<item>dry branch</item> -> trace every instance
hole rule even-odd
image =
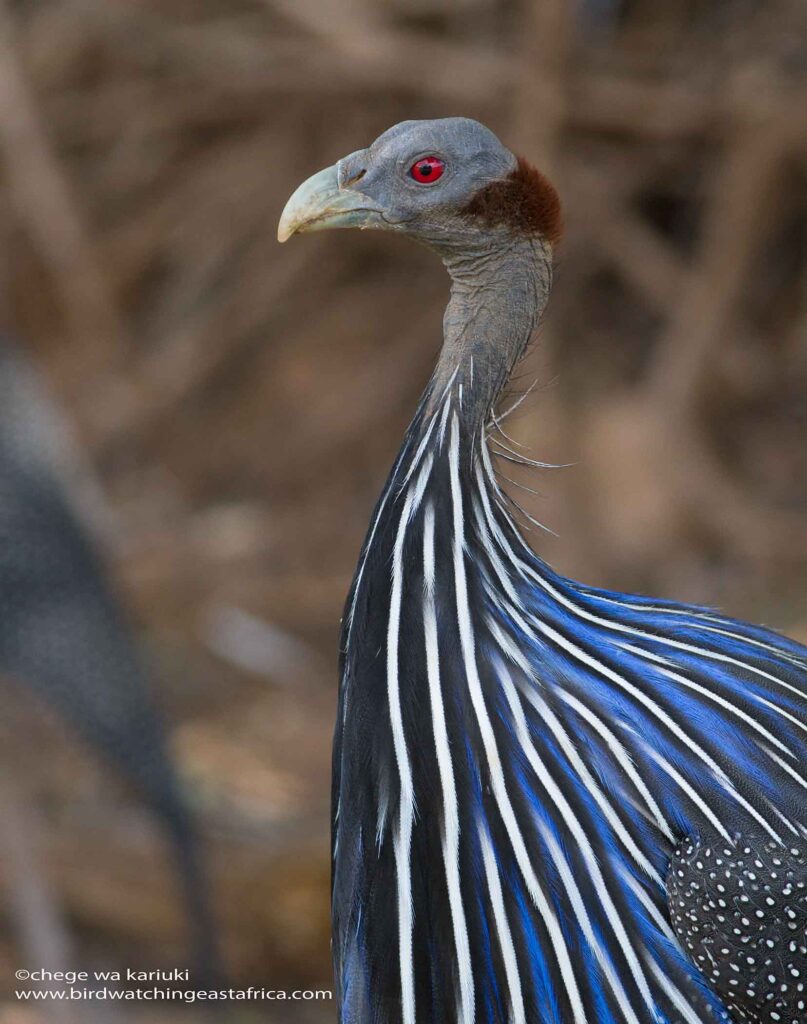
[[[124,329],[81,216],[72,188],[52,146],[20,60],[13,20],[5,1],[0,6],[0,142],[10,193],[17,212],[51,271],[71,328],[71,349],[62,372],[75,383],[90,372],[97,372],[99,352],[105,366],[119,355]]]

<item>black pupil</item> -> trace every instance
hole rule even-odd
[[[423,161],[419,167],[420,173],[424,176],[428,176],[432,173],[434,168],[429,162]]]

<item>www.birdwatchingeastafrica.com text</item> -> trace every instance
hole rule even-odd
[[[220,1002],[299,1001],[329,1001],[333,999],[333,991],[321,989],[287,989],[258,987],[238,988],[193,988],[189,970],[179,969],[145,971],[132,969],[83,971],[75,970],[54,971],[43,969],[20,969],[15,972],[16,979],[31,985],[14,990],[16,999],[24,1002],[61,1001],[124,1002]]]

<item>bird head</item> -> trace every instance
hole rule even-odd
[[[521,158],[514,156],[488,128],[468,118],[404,121],[383,133],[368,148],[352,153],[308,179],[294,192],[283,210],[278,229],[278,240],[284,242],[295,233],[350,227],[383,229],[403,232],[438,249],[472,246],[476,238],[488,246],[491,238],[515,233],[534,236],[552,247],[560,236],[560,205],[557,194],[546,178]]]

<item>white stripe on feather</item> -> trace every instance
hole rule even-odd
[[[562,734],[566,752],[584,783],[591,792],[619,839],[645,872],[660,881],[654,868],[638,848],[611,804],[593,778],[554,715],[552,715],[556,734]],[[492,548],[486,526],[476,505],[477,523],[483,544],[502,585],[516,606],[520,605],[519,597],[507,575],[501,560]],[[505,641],[504,635],[495,623],[490,622],[491,627],[500,645],[522,669],[530,681],[534,682],[532,668],[515,645]],[[514,609],[508,609],[509,615],[527,635],[533,635],[533,631]],[[658,808],[651,796],[651,807],[655,808],[655,815],[659,816]],[[532,697],[527,693],[527,697],[532,701]]]
[[[678,939],[670,926],[641,884],[624,865],[620,865],[618,869],[624,882],[631,890],[644,907],[651,919],[668,940],[683,952]]]
[[[697,620],[699,627],[705,631],[744,643],[750,646],[763,650],[792,665],[803,670],[807,669],[807,657],[801,657],[789,651],[749,636],[724,628],[731,622],[716,614],[690,607],[672,607],[650,604],[639,604],[626,600],[621,600],[605,594],[597,593],[591,595],[594,600],[638,612],[650,612],[663,615],[683,617]]]
[[[424,520],[424,626],[427,672],[437,761],[442,791],[444,828],[443,841],[443,855],[455,943],[460,992],[459,1021],[463,1024],[474,1024],[474,986],[469,941],[461,891],[459,860],[459,841],[460,833],[456,787],[446,724],[440,677],[438,632],[434,593],[435,571],[434,524],[434,507],[430,504],[425,508]]]
[[[442,450],[445,440],[445,433],[451,408],[451,402],[447,394],[446,396],[440,421],[439,436],[439,446]]]
[[[782,823],[787,829],[800,838],[801,834],[799,827],[799,823],[795,823],[786,817],[773,803],[768,797],[764,797],[764,802],[771,811]]]
[[[547,713],[547,721],[551,726],[578,775],[597,803],[618,838],[643,871],[661,883],[661,879],[651,864],[638,848],[605,794],[596,782],[577,752],[567,734],[554,715],[537,694],[535,687],[536,683],[532,668],[515,645],[510,641],[494,621],[489,619],[488,624],[499,646],[522,671],[526,675],[527,684],[523,688],[526,697],[536,708],[542,716]],[[518,617],[514,611],[508,608],[508,613],[516,622]]]
[[[651,994],[639,962],[608,890],[589,838],[565,796],[543,763],[530,737],[526,719],[515,687],[504,666],[500,666],[499,679],[512,713],[517,738],[529,763],[547,794],[560,812],[582,856],[613,932],[627,961],[637,987],[647,1006],[652,1010],[654,1006]],[[585,907],[576,886],[571,891],[567,885],[567,890],[581,927],[598,959],[604,954],[594,936]],[[618,991],[614,990],[625,1015],[633,1018],[633,1010],[620,985]],[[649,873],[661,885],[661,880],[648,862]],[[567,866],[565,884],[571,875]]]
[[[486,754],[493,793],[532,901],[541,915],[550,937],[567,995],[570,1001],[574,1020],[579,1024],[585,1024],[586,1018],[567,945],[558,921],[535,874],[509,798],[495,738],[484,700],[476,662],[474,632],[470,614],[464,558],[464,524],[462,496],[459,474],[459,425],[456,413],[453,418],[449,456],[454,532],[454,568],[459,632],[463,661],[470,694]]]
[[[658,804],[637,769],[629,751],[619,739],[595,713],[572,694],[559,688],[558,696],[578,713],[603,739],[614,755],[618,763],[644,800],[655,822],[666,837],[673,843],[675,836]]]
[[[734,798],[741,804],[745,803],[743,799],[732,786],[725,772],[703,748],[694,740],[652,699],[622,676],[612,670],[588,654],[554,629],[534,616],[530,616],[537,629],[575,657],[579,661],[593,669],[601,675],[615,683],[651,711],[653,715],[706,765]]]
[[[784,744],[775,737],[763,726],[741,708],[732,703],[717,693],[711,691],[668,667],[671,663],[666,658],[628,643],[618,642],[619,647],[643,659],[664,667],[656,669],[662,674],[688,689],[698,693],[722,707],[742,720],[747,725],[781,750],[793,757],[797,756]],[[793,719],[795,724],[799,724],[796,719],[772,705],[773,709]]]
[[[505,908],[498,869],[486,826],[480,821],[478,828],[479,837],[491,904],[510,997],[511,1021],[515,1024],[526,1024],[526,1018],[519,970],[514,946]]]
[[[638,1019],[614,968],[613,962],[598,940],[592,927],[585,904],[567,860],[555,837],[545,823],[538,822],[538,827],[567,892],[573,909],[586,939],[601,969],[613,992],[625,1021],[639,1024]],[[646,999],[650,1009],[654,1014],[655,1006],[648,989]]]
[[[726,655],[693,645],[659,634],[654,634],[596,615],[565,596],[530,565],[518,557],[497,524],[495,535],[503,549],[519,568],[522,575],[527,575],[560,603],[582,618],[609,629],[657,642],[707,658],[730,664],[760,676],[805,698],[804,691],[759,668]],[[741,636],[711,627],[703,627],[730,637],[743,640],[767,650],[800,668],[807,669],[807,663],[795,658],[787,652]],[[483,461],[487,476],[498,495],[502,494],[490,461],[489,449],[483,443]],[[762,702],[806,732],[807,726],[783,709],[767,701]],[[597,595],[597,599],[619,606],[639,610],[647,610],[646,606],[634,605]],[[686,610],[661,609],[654,605],[652,610],[676,612],[683,615],[688,614]],[[479,487],[487,507],[485,512],[491,515],[484,486]],[[520,535],[515,534],[531,557],[533,552]],[[694,617],[708,618],[693,613]]]
[[[774,752],[766,749],[766,752],[773,760],[803,788],[807,789],[807,781],[786,762]]]
[[[671,763],[642,739],[637,739],[649,757],[659,765],[708,819],[723,838],[728,842],[732,842],[731,836],[714,813],[701,797]]]
[[[624,678],[590,656],[535,615],[529,617],[540,631],[549,636],[581,660],[634,695],[658,717],[669,730],[704,761],[734,800],[742,806],[774,838],[781,843],[781,838],[776,831],[736,789],[731,783],[725,773],[708,753],[679,727],[656,702],[647,697]],[[653,639],[652,635],[601,619],[587,612],[563,595],[539,574],[528,565],[524,565],[527,574],[562,604],[575,612],[582,618],[592,620],[615,630]],[[513,593],[512,583],[507,579],[507,589]],[[506,549],[515,561],[515,556],[508,544]],[[502,535],[500,542],[507,543]],[[680,646],[674,641],[669,641],[673,645]]]
[[[613,631],[635,636],[711,660],[729,664],[764,678],[796,694],[801,698],[805,698],[804,691],[759,668],[726,655],[677,640],[662,634],[654,634],[596,615],[565,596],[547,580],[527,564],[522,562],[527,573],[536,583],[562,605],[572,611],[579,617]],[[807,725],[798,723],[801,728],[807,731]]]
[[[678,724],[654,701],[623,677],[589,655],[536,616],[529,616],[539,631],[553,639],[585,664],[594,668],[605,677],[611,679],[650,709],[659,720],[691,750],[699,756],[710,769],[729,795],[777,841],[781,843],[781,837],[771,825],[737,790],[730,781],[725,772],[703,748],[684,732]],[[563,604],[576,611],[582,618],[589,618],[606,623],[606,620],[600,620],[581,609],[562,595],[536,572],[527,566],[527,573]],[[506,589],[513,593],[512,583],[507,579]],[[645,636],[641,631],[623,630]],[[494,569],[500,561],[496,555]]]
[[[412,939],[413,917],[411,882],[411,841],[414,813],[414,797],[412,771],[406,743],[400,697],[399,664],[400,625],[403,583],[403,553],[408,525],[422,497],[431,468],[431,455],[425,463],[417,483],[408,490],[397,531],[393,554],[391,595],[387,639],[387,691],[394,751],[399,774],[400,795],[398,821],[394,837],[394,846],[397,880],[398,922],[403,1024],[415,1024],[415,995]]]
[[[703,1020],[694,1010],[680,991],[668,977],[660,966],[648,955],[646,959],[650,968],[658,983],[676,1009],[688,1024],[704,1024]]]
[[[424,451],[433,433],[436,420],[431,418],[416,451],[411,464],[406,473],[399,489],[399,494],[409,481],[411,477],[418,467]]]
[[[659,885],[663,885],[663,881],[656,870],[637,845],[575,748],[568,734],[552,710],[534,689],[524,685],[521,690],[528,701],[532,705],[555,736],[561,748],[583,784],[597,804],[617,837],[643,871]]]

